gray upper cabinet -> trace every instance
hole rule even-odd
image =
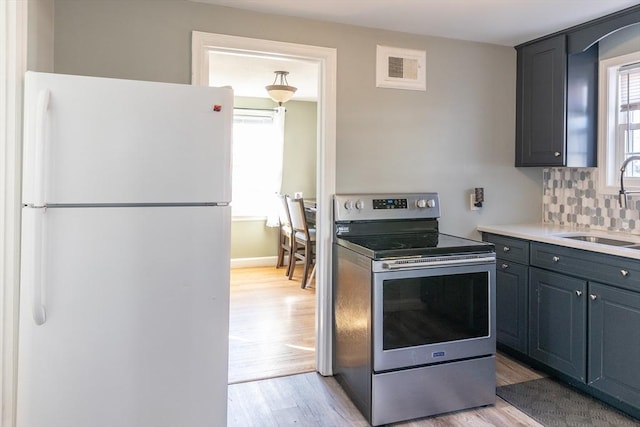
[[[597,167],[598,47],[598,41],[622,28],[640,23],[640,4],[626,9],[530,42],[517,46],[516,135],[516,166],[569,167]]]
[[[566,86],[566,37],[562,35],[522,47],[517,50],[518,70],[517,88],[516,145],[516,166],[563,165],[565,156],[565,134]]]
[[[636,5],[586,23],[572,28],[569,33],[568,50],[569,54],[579,53],[584,51],[602,39],[615,32],[631,25],[636,25],[640,23],[640,5]]]
[[[596,140],[597,74],[598,56],[597,45],[582,53],[567,55],[567,35],[561,34],[556,36],[517,47],[517,71],[516,166],[548,166],[591,167],[596,166]]]

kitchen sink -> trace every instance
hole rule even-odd
[[[564,238],[576,240],[613,246],[617,246],[634,247],[634,249],[640,249],[640,244],[636,244],[635,242],[620,240],[604,237],[595,236],[589,235],[577,235],[573,236],[563,236]]]

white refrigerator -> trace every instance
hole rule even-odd
[[[23,204],[17,401],[17,427],[190,427],[226,425],[229,303],[231,130],[233,110],[232,89],[29,72],[25,88],[25,140],[23,158]]]

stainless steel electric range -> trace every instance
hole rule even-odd
[[[491,244],[439,233],[440,202],[437,193],[405,194],[358,194],[336,195],[334,199],[334,271],[333,284],[334,306],[334,375],[352,400],[373,426],[495,403],[495,252]]]

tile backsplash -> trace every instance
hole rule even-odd
[[[597,187],[598,170],[594,168],[544,168],[543,173],[543,222],[591,229],[640,233],[640,201],[630,199],[629,203],[634,209],[623,209],[619,207],[617,195],[598,194]]]

